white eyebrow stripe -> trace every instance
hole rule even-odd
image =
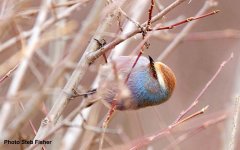
[[[154,65],[156,72],[158,80],[159,83],[162,88],[165,89],[167,88],[165,82],[164,78],[163,73],[162,73],[160,68],[156,67],[158,65]]]
[[[157,72],[158,81],[160,85],[160,87],[161,85],[163,89],[167,89],[166,88],[165,82],[161,73]]]

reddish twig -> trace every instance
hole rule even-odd
[[[140,51],[138,55],[131,68],[131,69],[127,75],[126,79],[125,80],[125,84],[127,82],[132,72],[132,71],[136,65],[140,57],[143,53],[143,48],[142,51]]]
[[[190,17],[186,19],[181,21],[169,26],[156,28],[157,29],[149,29],[149,31],[162,30],[169,29],[173,29],[175,27],[189,22],[200,19],[213,15],[221,11],[219,10],[215,10],[211,12],[197,17]]]
[[[103,130],[102,135],[101,133],[101,138],[99,144],[99,149],[101,150],[103,146],[105,133],[109,123],[112,118],[114,113],[115,113],[116,109],[116,102],[115,104],[116,100],[113,100],[113,102],[110,109],[109,110],[107,115],[104,121],[102,126]]]
[[[148,11],[148,18],[147,25],[146,29],[148,30],[149,29],[151,25],[152,15],[153,10],[155,3],[154,5],[154,0],[151,0],[151,5]]]

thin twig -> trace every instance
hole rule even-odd
[[[186,23],[196,20],[204,18],[215,14],[221,11],[219,10],[215,10],[211,12],[206,14],[200,15],[195,16],[197,17],[191,17],[184,20],[176,23],[172,25],[164,27],[161,27],[153,29],[149,29],[149,31],[162,30],[169,29],[173,29],[175,27],[183,24]]]
[[[237,133],[239,121],[240,109],[240,96],[237,96],[235,99],[235,104],[234,109],[235,107],[234,111],[233,124],[231,135],[231,138],[229,144],[228,150],[234,150],[236,148],[237,144]]]

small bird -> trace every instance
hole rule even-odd
[[[135,67],[131,70],[132,66],[136,60],[137,57],[124,56],[120,56],[112,61],[114,62],[116,71],[118,75],[119,76],[115,77],[109,74],[115,74],[107,71],[102,71],[105,73],[101,79],[100,85],[98,91],[104,100],[111,104],[114,102],[117,110],[131,110],[143,108],[150,106],[158,105],[168,100],[172,94],[176,84],[176,79],[174,74],[172,70],[166,65],[161,62],[155,62],[151,57],[147,58],[143,56],[140,57]],[[118,78],[121,82],[116,82],[117,77]],[[132,72],[129,74],[130,71]]]

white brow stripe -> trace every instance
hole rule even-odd
[[[166,89],[166,87],[164,79],[162,75],[159,71],[155,71],[157,72],[158,83],[159,81],[160,86],[164,89]]]
[[[163,89],[166,89],[166,87],[163,75],[161,72],[160,68],[158,68],[154,65],[156,72],[158,80],[158,81],[160,85]]]

